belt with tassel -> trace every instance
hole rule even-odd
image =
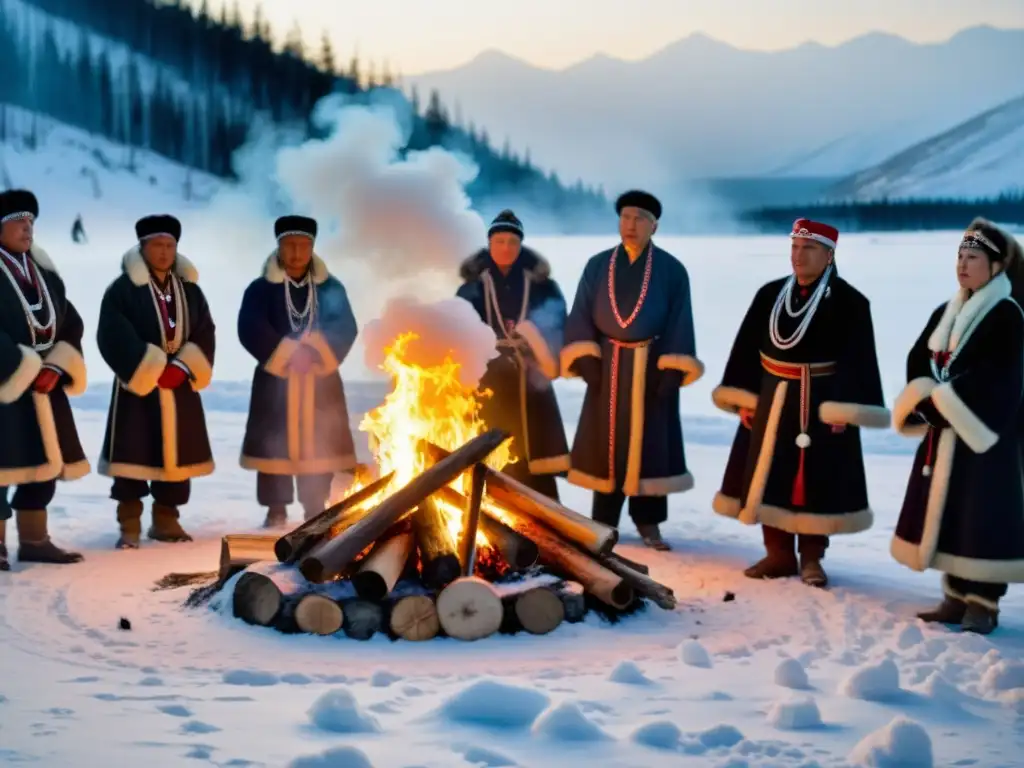
[[[800,450],[798,467],[792,490],[791,501],[794,506],[803,507],[806,503],[804,469],[805,451],[812,444],[808,433],[811,411],[811,378],[835,375],[837,369],[836,362],[802,363],[791,363],[775,360],[761,353],[761,363],[764,370],[772,376],[789,380],[798,380],[800,384],[799,396],[800,406],[800,432],[795,441]]]

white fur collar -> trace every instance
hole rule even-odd
[[[944,312],[928,341],[928,348],[934,352],[952,352],[965,343],[984,317],[1001,301],[1011,296],[1011,284],[1005,273],[1001,273],[968,298],[966,289],[960,289],[947,304]]]
[[[30,252],[31,256],[38,266],[53,273],[58,274],[57,270],[47,252],[39,246],[33,243]]]
[[[129,277],[132,283],[137,286],[145,286],[149,283],[150,277],[149,269],[142,255],[140,246],[136,244],[124,254],[122,261],[122,268]],[[185,282],[198,283],[199,276],[196,268],[189,259],[180,253],[176,255],[175,274]]]
[[[263,273],[264,278],[270,282],[280,284],[284,282],[286,272],[281,266],[278,257],[278,251],[276,248],[270,255],[265,263]],[[329,271],[324,261],[314,253],[312,259],[312,271],[314,283],[318,285],[324,283],[330,275]]]

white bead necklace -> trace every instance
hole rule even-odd
[[[794,311],[792,307],[793,295],[796,282],[796,275],[791,275],[785,283],[776,300],[771,313],[769,323],[770,340],[775,347],[781,350],[791,349],[802,341],[819,306],[828,291],[828,284],[832,269],[831,263],[826,269],[817,287],[811,297],[800,310]],[[783,308],[790,317],[797,318],[803,314],[803,318],[791,336],[784,338],[779,327],[779,322]]]
[[[289,322],[292,332],[297,332],[308,329],[313,325],[317,300],[315,288],[312,281],[311,274],[307,273],[303,279],[298,281],[286,276],[285,287],[285,300]],[[304,307],[301,311],[296,308],[291,296],[291,291],[293,287],[297,290],[303,287],[307,287],[307,299]]]
[[[34,270],[40,300],[35,304],[29,304],[16,278],[10,270],[5,259],[0,259],[0,267],[17,295],[28,324],[32,346],[37,351],[45,351],[53,347],[55,340],[56,313],[47,283],[33,263],[26,260],[26,266],[29,271],[29,277]],[[45,306],[48,321],[44,324],[40,323],[34,313]],[[42,342],[37,340],[39,335],[45,336]],[[5,255],[10,256],[4,251]]]

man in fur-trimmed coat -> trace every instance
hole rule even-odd
[[[323,510],[328,500],[334,474],[354,468],[356,459],[343,384],[338,370],[357,338],[357,326],[345,288],[338,279],[329,274],[326,264],[313,252],[318,224],[308,217],[284,215],[274,224],[278,246],[266,261],[262,276],[251,283],[244,294],[238,318],[238,333],[241,344],[257,360],[240,463],[243,468],[257,471],[257,500],[267,511],[264,527],[280,527],[287,523],[287,506],[293,501],[296,488],[307,519]]]
[[[6,542],[6,524],[14,509],[19,537],[18,561],[63,564],[81,561],[82,555],[59,548],[48,538],[47,509],[55,494],[57,480],[75,480],[91,471],[80,443],[68,396],[81,395],[87,387],[87,373],[81,345],[84,324],[73,305],[67,300],[65,285],[45,252],[34,243],[34,222],[40,212],[35,194],[25,190],[12,190],[0,193],[0,333],[0,467],[0,571],[10,570]],[[8,499],[8,487],[18,486],[12,498]]]
[[[118,502],[117,513],[120,530],[117,548],[138,548],[144,497],[152,495],[152,524],[147,534],[150,539],[171,543],[192,540],[179,523],[179,508],[189,501],[192,479],[213,473],[214,464],[200,392],[211,383],[215,348],[215,326],[205,297],[198,285],[198,274],[191,262],[177,251],[182,225],[173,216],[158,215],[141,218],[135,226],[138,242],[122,258],[122,274],[109,285],[101,303],[97,339],[100,353],[115,375],[99,471],[114,479],[110,497]]]
[[[868,299],[837,274],[833,260],[839,232],[829,225],[799,218],[791,231],[792,275],[765,284],[755,296],[739,328],[721,382],[712,394],[714,403],[724,411],[739,414],[741,419],[713,510],[719,514],[762,526],[766,556],[744,572],[749,578],[770,579],[800,575],[806,585],[826,587],[828,578],[821,564],[831,534],[853,534],[872,526],[860,438],[860,428],[888,428],[890,416],[884,402]]]

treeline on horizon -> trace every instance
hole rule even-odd
[[[1,104],[9,103],[77,127],[131,148],[148,150],[185,165],[224,178],[236,178],[231,156],[245,143],[252,125],[263,115],[282,127],[297,126],[308,138],[316,135],[309,119],[315,103],[334,92],[358,97],[377,88],[396,88],[395,78],[384,69],[378,74],[360,72],[361,64],[355,57],[341,68],[326,36],[316,54],[306,50],[300,34],[293,29],[279,50],[273,43],[273,31],[258,11],[252,23],[244,25],[237,10],[214,17],[208,12],[206,0],[197,0],[195,9],[182,0],[21,0],[57,18],[44,25],[19,23],[12,13],[0,18],[0,50],[4,51],[4,70],[0,82],[0,142],[8,137]],[[415,92],[410,94],[414,115],[410,139],[402,152],[440,146],[465,153],[477,163],[480,173],[465,189],[475,207],[506,205],[505,200],[526,201],[569,222],[588,220],[593,213],[607,215],[608,204],[603,189],[585,186],[581,180],[570,186],[533,165],[527,152],[521,157],[506,143],[500,151],[494,148],[486,131],[453,118],[435,91],[423,106]],[[94,36],[104,37],[114,45],[98,43]]]
[[[1006,194],[990,199],[952,199],[882,200],[870,202],[841,202],[765,208],[744,212],[739,218],[741,224],[759,231],[774,232],[790,227],[796,219],[803,217],[824,221],[846,231],[901,231],[965,229],[975,217],[981,216],[995,222],[1024,225],[1024,192],[1013,194]]]

